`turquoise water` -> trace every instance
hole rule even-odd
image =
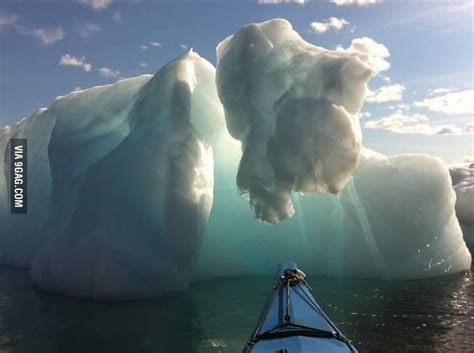
[[[0,353],[7,353],[122,353],[147,352],[164,353],[228,353],[239,352],[253,329],[272,285],[273,277],[236,278],[197,283],[193,284],[185,295],[173,298],[118,303],[96,302],[61,297],[36,291],[32,286],[26,271],[0,268]],[[474,344],[474,286],[471,272],[436,279],[411,281],[376,281],[311,278],[310,283],[321,306],[361,352],[470,352]]]

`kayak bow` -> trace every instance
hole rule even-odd
[[[297,266],[294,262],[288,261],[278,265],[276,282],[274,286],[274,292],[270,295],[265,308],[259,320],[257,327],[244,348],[243,353],[314,353],[318,352],[335,353],[349,353],[357,351],[330,320],[322,310],[313,297],[311,288],[306,282],[306,276]]]

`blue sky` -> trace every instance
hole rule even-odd
[[[380,72],[369,83],[370,91],[361,119],[365,146],[390,155],[400,153],[427,153],[439,156],[450,162],[474,159],[474,120],[473,113],[474,65],[473,2],[469,0],[420,1],[398,0],[320,0],[300,4],[305,0],[267,1],[275,4],[259,4],[259,0],[181,1],[114,0],[44,1],[1,0],[0,5],[0,126],[9,124],[29,115],[38,108],[49,106],[56,96],[63,95],[75,89],[113,82],[120,78],[155,72],[166,63],[190,47],[215,64],[215,48],[217,43],[246,24],[281,17],[288,19],[304,39],[319,46],[334,49],[338,46],[348,48],[359,39],[366,37],[383,46],[387,52],[377,56],[391,66]]]

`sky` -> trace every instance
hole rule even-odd
[[[459,163],[474,159],[474,0],[320,0],[316,1],[294,0],[168,0],[61,0],[0,0],[0,126],[11,124],[31,114],[39,108],[51,105],[55,98],[71,91],[114,82],[122,78],[157,72],[165,64],[191,48],[216,65],[215,48],[219,42],[245,25],[278,17],[287,19],[307,42],[330,49],[343,48],[362,48],[373,57],[376,73],[369,83],[369,91],[360,116],[364,146],[389,155],[404,153],[426,153],[443,158],[448,163]]]

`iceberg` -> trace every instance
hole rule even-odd
[[[474,163],[461,165],[451,167],[450,171],[453,187],[456,193],[456,213],[464,233],[465,240],[469,245],[474,246]]]
[[[325,192],[338,194],[349,180],[359,161],[361,145],[361,137],[358,115],[365,96],[368,80],[373,73],[368,64],[361,60],[360,56],[343,50],[331,51],[306,43],[285,19],[275,19],[265,22],[246,26],[220,43],[217,48],[217,59],[216,80],[219,97],[224,106],[227,125],[230,134],[242,142],[243,154],[238,168],[237,185],[240,194],[248,195],[252,209],[257,219],[270,223],[278,223],[294,214],[291,192]]]
[[[32,279],[41,288],[70,295],[98,298],[150,297],[183,290],[188,283],[212,204],[213,194],[213,147],[228,144],[222,108],[218,101],[214,80],[214,67],[193,51],[164,66],[154,77],[149,75],[120,81],[115,84],[78,91],[57,99],[50,108],[3,131],[1,142],[6,151],[10,137],[25,137],[33,154],[29,156],[30,195],[31,203],[28,215],[10,215],[7,206],[1,212],[2,240],[1,257],[4,263],[31,266]],[[7,205],[9,174],[2,174],[2,206]],[[10,161],[6,160],[1,166],[8,166]]]
[[[328,194],[315,193],[293,196],[296,212],[295,217],[271,226],[258,222],[250,222],[245,210],[247,206],[244,199],[231,199],[231,185],[215,194],[215,202],[203,243],[194,277],[199,280],[233,276],[272,274],[275,263],[288,258],[294,259],[312,275],[382,279],[410,279],[431,277],[449,274],[469,269],[471,264],[471,255],[463,239],[463,235],[455,211],[456,197],[451,185],[448,169],[441,160],[427,155],[403,155],[388,157],[363,148],[360,165],[349,182],[339,196]]]
[[[51,196],[51,173],[49,167],[48,147],[51,133],[55,123],[55,117],[41,109],[28,118],[24,119],[12,126],[6,126],[0,130],[0,264],[24,267],[29,267],[36,251],[46,239],[47,235],[42,231],[47,225],[52,204]],[[28,215],[11,215],[10,210],[10,182],[11,178],[10,171],[10,139],[15,138],[25,138],[28,137],[28,163],[27,168],[30,179],[28,190]],[[32,187],[32,180],[34,180],[36,187]]]
[[[67,295],[103,299],[126,299],[159,296],[183,291],[190,281],[242,275],[273,274],[275,264],[291,258],[313,275],[393,279],[422,278],[449,274],[470,268],[471,256],[463,238],[458,218],[466,225],[472,220],[472,188],[462,172],[454,192],[448,169],[441,160],[425,155],[384,156],[362,148],[358,114],[372,70],[359,54],[339,50],[333,52],[305,43],[285,20],[276,20],[246,27],[218,45],[218,70],[192,50],[167,64],[156,75],[145,75],[75,92],[56,99],[52,105],[0,131],[0,263],[30,268],[31,278],[39,288]],[[28,214],[10,214],[10,138],[28,138]],[[237,193],[248,195],[258,222],[248,210],[248,201]]]

